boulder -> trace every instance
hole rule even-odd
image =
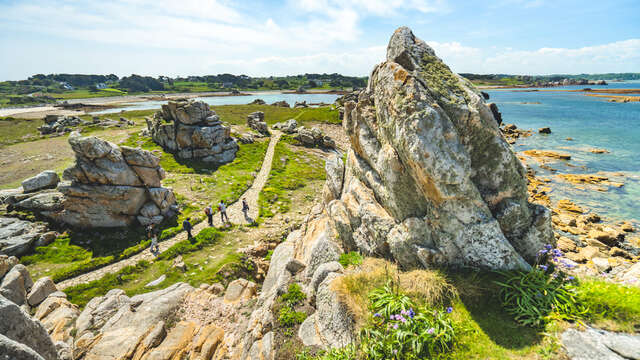
[[[272,127],[274,129],[280,130],[286,133],[291,134],[295,133],[298,126],[297,121],[294,119],[290,119],[286,121],[274,124]]]
[[[640,335],[634,335],[610,332],[593,328],[589,328],[585,331],[581,331],[574,329],[568,329],[561,334],[560,339],[567,353],[568,357],[572,360],[582,360],[603,359],[612,360],[635,359],[640,359]]]
[[[297,129],[297,134],[293,137],[299,141],[302,145],[310,147],[329,148],[335,148],[335,141],[328,136],[324,135],[321,130],[315,127],[308,129],[302,126]]]
[[[267,103],[263,100],[258,98],[258,99],[253,100],[252,102],[248,103],[248,105],[264,105]]]
[[[268,127],[264,119],[264,113],[260,111],[251,113],[247,117],[247,123],[248,127],[259,132],[264,135],[269,135]]]
[[[2,279],[9,270],[19,262],[17,258],[14,256],[0,255],[0,279]]]
[[[12,349],[18,354],[25,354],[25,358],[16,356],[15,359],[28,359],[33,358],[38,359],[38,357],[34,357],[33,352],[39,355],[39,359],[54,360],[58,358],[55,346],[44,327],[37,321],[30,318],[19,306],[2,296],[0,296],[0,331],[0,350],[4,356],[6,354],[4,349]],[[5,340],[9,338],[12,342]]]
[[[218,115],[205,103],[201,101],[193,101],[179,100],[169,102],[162,106],[162,110],[156,113],[152,119],[146,119],[148,131],[155,142],[167,151],[175,153],[179,157],[185,159],[197,158],[203,161],[221,164],[232,161],[238,148],[236,141],[230,137],[230,128],[222,124]]]
[[[26,303],[27,297],[27,292],[33,287],[33,282],[30,275],[25,266],[21,264],[17,264],[11,268],[11,270],[5,275],[0,284],[0,295],[18,305],[22,305]]]
[[[25,254],[31,250],[35,242],[42,234],[46,232],[46,228],[44,225],[14,218],[0,217],[0,253],[9,256],[20,256]]]
[[[56,172],[49,170],[41,172],[37,175],[22,181],[22,187],[25,193],[27,193],[45,189],[55,188],[60,180],[58,175]]]
[[[290,106],[286,101],[282,100],[282,101],[275,102],[271,104],[271,106],[284,107],[289,108]]]
[[[30,306],[34,307],[38,305],[46,298],[51,294],[57,291],[57,289],[54,283],[50,277],[42,277],[36,281],[27,296],[27,301]]]
[[[257,290],[257,285],[254,283],[245,279],[236,279],[229,284],[227,288],[225,293],[224,300],[231,303],[239,301],[248,300],[256,294]]]
[[[549,134],[551,133],[551,129],[548,127],[541,127],[543,128],[539,128],[538,131],[541,134]]]

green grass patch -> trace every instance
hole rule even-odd
[[[356,266],[362,264],[363,258],[361,254],[357,252],[354,251],[350,252],[341,254],[339,259],[338,262],[345,268],[351,265],[355,265]]]
[[[293,150],[289,145],[283,142],[279,142],[276,146],[272,165],[272,169],[268,180],[259,196],[258,203],[260,207],[259,213],[259,217],[272,217],[277,213],[285,213],[290,210],[291,202],[291,191],[304,187],[309,182],[315,180],[325,180],[324,161],[316,156],[301,149],[297,150]]]
[[[589,279],[581,281],[577,287],[577,297],[579,302],[588,308],[588,316],[590,320],[595,321],[609,320],[618,323],[624,330],[631,331],[640,329],[640,288],[636,287],[617,284],[595,279]]]
[[[289,108],[266,105],[223,105],[221,106],[213,106],[212,108],[224,121],[234,125],[245,125],[247,120],[247,115],[256,111],[262,111],[265,115],[265,121],[270,126],[278,122],[282,122],[291,119],[296,119],[299,125],[308,125],[314,123],[323,123],[340,124],[339,111],[330,106],[314,108]]]
[[[17,119],[10,117],[0,118],[0,146],[3,146],[12,144],[41,138],[40,134],[37,129],[40,126],[44,124],[41,120],[21,119]]]

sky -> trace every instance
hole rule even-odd
[[[256,76],[276,76],[309,73],[340,73],[346,75],[367,76],[375,65],[384,60],[388,39],[397,27],[409,26],[418,37],[426,41],[455,72],[525,74],[563,74],[625,72],[640,72],[640,0],[595,1],[587,0],[487,0],[472,1],[450,0],[291,0],[255,1],[191,0],[0,0],[0,80],[19,80],[38,73],[130,74],[180,76],[228,73]]]

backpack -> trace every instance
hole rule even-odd
[[[218,205],[218,211],[222,211],[221,205]]]
[[[186,220],[183,223],[183,228],[186,230],[190,230],[192,228],[190,222]]]
[[[205,214],[207,215],[211,215],[211,209],[210,207],[206,207],[204,210]]]

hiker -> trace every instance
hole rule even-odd
[[[152,223],[146,227],[147,235],[148,238],[151,238],[154,232],[154,224]]]
[[[213,213],[211,205],[208,205],[204,210],[204,212],[206,215],[208,219],[209,226],[213,226]]]
[[[226,218],[226,222],[229,222],[229,219],[226,213],[226,206],[223,199],[222,199],[218,205],[218,209],[220,212],[221,216],[221,220],[224,225],[225,221],[225,217]]]
[[[249,208],[248,204],[245,198],[243,198],[242,201],[242,211],[244,214],[245,219],[249,219],[248,213],[249,209]]]
[[[191,242],[192,237],[193,238],[191,233],[192,227],[191,223],[190,222],[190,218],[186,218],[183,222],[183,228],[188,234],[188,238]]]
[[[151,253],[157,256],[158,252],[159,254],[159,249],[157,237],[157,234],[154,232],[152,235],[151,240],[151,244],[150,249]]]

